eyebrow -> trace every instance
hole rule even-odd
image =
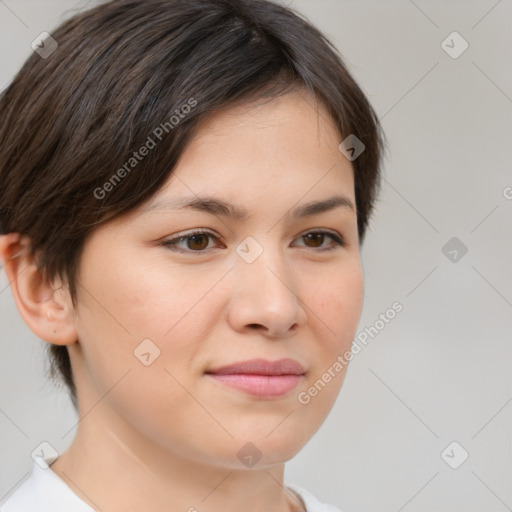
[[[196,196],[192,198],[185,198],[167,199],[155,202],[143,209],[143,213],[147,213],[155,210],[168,210],[191,209],[197,211],[204,212],[212,215],[229,217],[241,221],[245,221],[252,217],[245,208],[228,203],[218,198],[207,196]],[[292,209],[289,213],[293,219],[297,219],[318,214],[342,207],[350,210],[356,214],[356,208],[352,200],[345,196],[341,195],[336,195],[320,201],[312,201],[301,205]]]

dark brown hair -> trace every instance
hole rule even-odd
[[[51,35],[58,45],[51,54],[44,57],[34,51],[0,97],[0,233],[16,232],[30,236],[32,254],[38,256],[39,270],[50,283],[57,276],[68,285],[75,306],[77,289],[76,272],[85,239],[98,226],[116,218],[149,200],[165,183],[201,121],[211,112],[242,101],[278,96],[296,87],[304,87],[324,104],[343,137],[353,134],[366,145],[364,151],[353,161],[359,241],[361,245],[380,185],[380,168],[385,139],[374,110],[332,44],[297,12],[267,0],[113,0],[78,14],[61,24]],[[77,409],[77,398],[66,346],[48,345],[52,377],[61,376]],[[156,144],[142,159],[133,160],[139,148],[150,146],[149,138]]]

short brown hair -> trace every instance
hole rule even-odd
[[[121,216],[151,198],[165,183],[201,121],[211,112],[241,101],[276,97],[295,87],[304,87],[324,104],[343,137],[354,135],[366,145],[363,152],[353,161],[359,242],[363,240],[380,184],[380,169],[385,138],[374,110],[330,41],[295,11],[268,0],[112,0],[78,14],[61,24],[51,35],[59,46],[46,59],[34,52],[0,96],[0,233],[16,232],[30,236],[32,255],[37,253],[40,272],[51,282],[57,275],[68,285],[74,306],[77,292],[75,276],[85,239],[98,226]],[[52,377],[60,376],[67,387],[76,409],[76,391],[66,346],[48,345]],[[158,126],[167,133],[131,173],[127,164],[135,151],[152,140]]]

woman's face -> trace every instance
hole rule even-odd
[[[298,399],[350,348],[360,317],[363,299],[363,280],[355,211],[345,204],[303,211],[304,215],[293,215],[305,205],[341,195],[355,205],[353,167],[338,149],[342,139],[323,108],[318,117],[311,98],[306,92],[294,92],[265,104],[236,107],[210,116],[188,147],[168,182],[149,202],[119,219],[96,230],[86,242],[78,274],[78,302],[75,326],[79,343],[70,346],[82,415],[90,410],[82,422],[108,420],[109,428],[136,452],[143,443],[152,444],[189,459],[227,467],[244,467],[253,464],[241,455],[261,456],[258,467],[287,461],[310,439],[329,413],[341,387],[346,370],[338,371],[307,404]],[[293,359],[305,369],[303,375],[283,377],[215,377],[207,372],[226,365],[254,359],[275,360]],[[232,216],[214,200],[246,212],[246,217]],[[211,201],[201,208],[177,206],[187,201],[199,201],[206,197]],[[226,381],[249,386],[245,391]],[[345,246],[337,244],[338,236],[344,240]]]

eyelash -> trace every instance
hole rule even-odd
[[[217,238],[214,234],[208,231],[200,230],[193,231],[175,238],[163,241],[162,245],[168,247],[172,250],[178,252],[190,254],[197,254],[199,255],[204,254],[210,250],[208,249],[200,250],[196,251],[188,249],[189,250],[175,249],[177,243],[181,242],[193,237],[195,235],[206,235],[212,238]],[[321,248],[311,248],[311,249],[322,252],[326,251],[330,251],[347,245],[344,238],[342,236],[332,232],[323,230],[316,231],[309,231],[300,236],[299,238],[303,238],[309,234],[321,234],[326,235],[332,239],[334,244],[333,246]]]

